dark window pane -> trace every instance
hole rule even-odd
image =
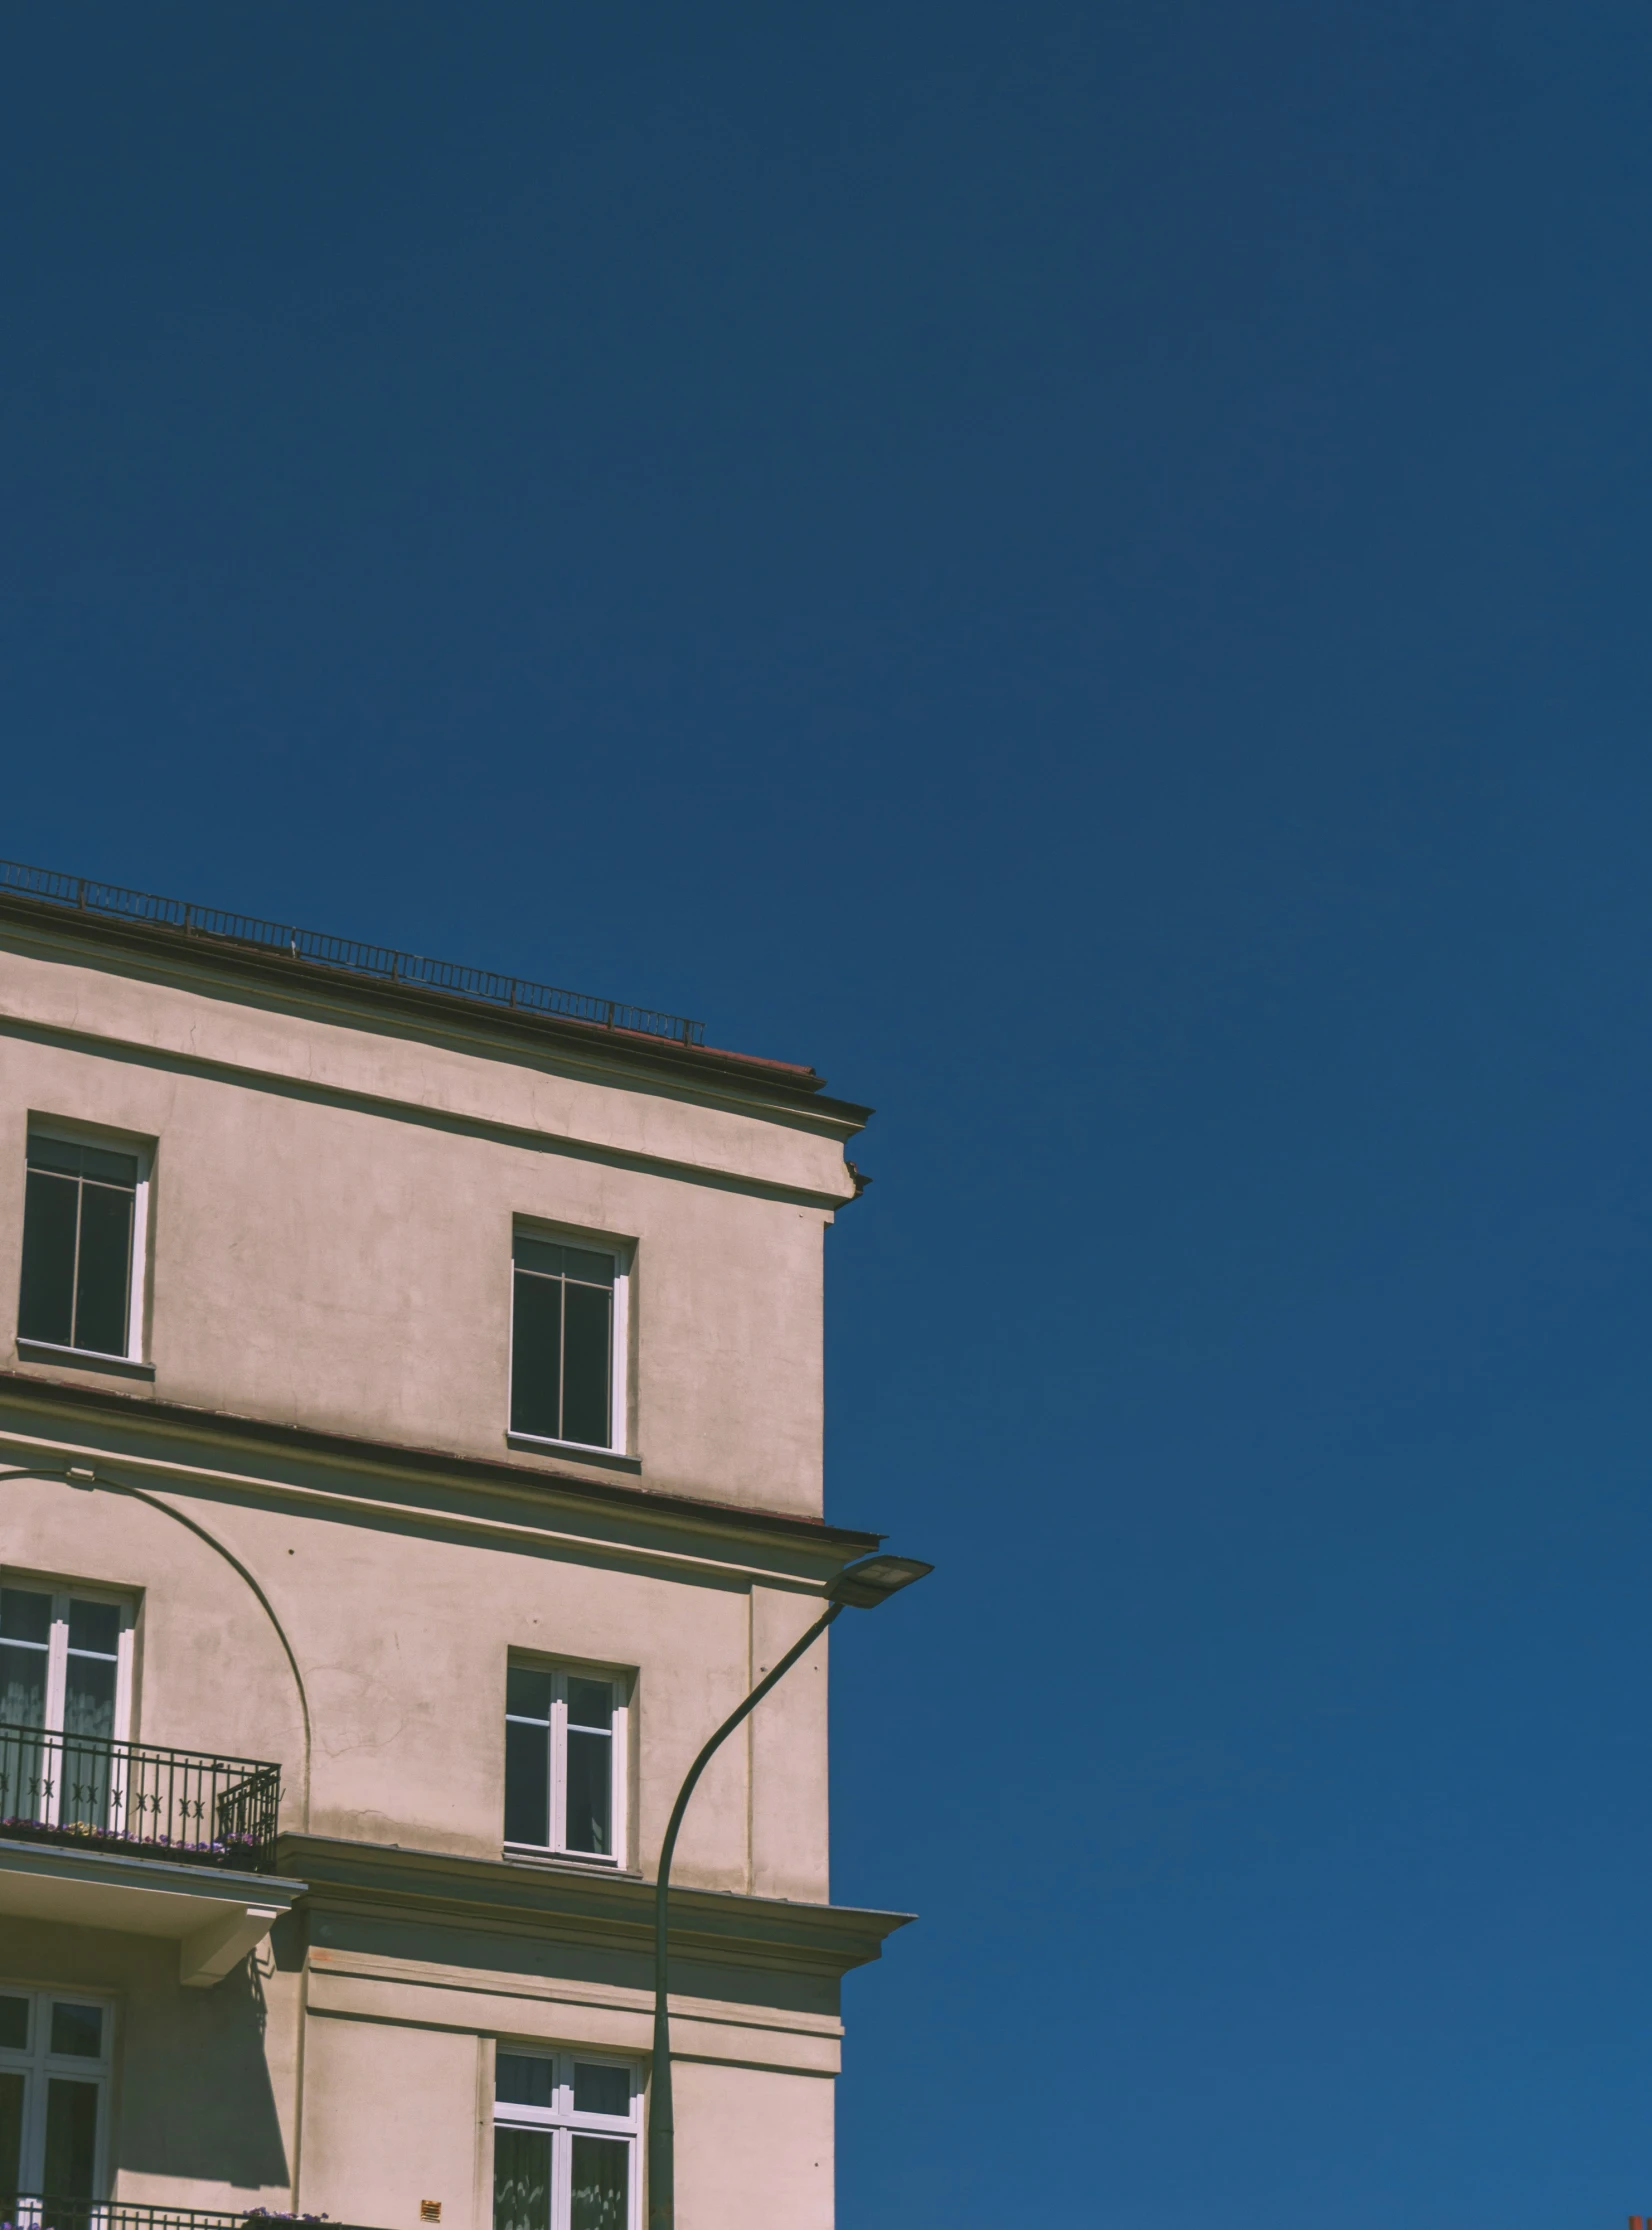
[[[613,1745],[611,1737],[570,1730],[567,1737],[567,1802],[566,1847],[573,1852],[610,1856],[611,1826],[611,1785]]]
[[[556,1281],[518,1273],[515,1277],[511,1401],[511,1429],[552,1438],[562,1437],[560,1415],[560,1372],[562,1285]]]
[[[97,2126],[98,2087],[91,2083],[55,2077],[48,2082],[44,2176],[45,2189],[54,2196],[73,2199],[92,2198]]]
[[[516,1234],[513,1245],[513,1260],[520,1267],[551,1275],[561,1275],[564,1251],[560,1245],[536,1239],[523,1234]]]
[[[629,2178],[630,2146],[622,2141],[576,2134],[572,2140],[572,2198],[569,2230],[627,2230],[629,2219]]]
[[[80,1145],[30,1132],[27,1143],[27,1165],[79,1176],[82,1170],[83,1150]]]
[[[0,1723],[25,1727],[43,1727],[52,1597],[42,1591],[0,1588]],[[22,1785],[33,1773],[38,1762],[34,1745],[7,1744],[0,1737],[0,1815],[19,1807],[14,1800],[29,1793]]]
[[[63,1345],[71,1344],[73,1329],[73,1302],[78,1185],[71,1180],[30,1169],[27,1177],[18,1336]]]
[[[86,1145],[82,1150],[82,1172],[87,1178],[134,1188],[138,1178],[138,1164],[135,1156]]]
[[[49,1799],[48,1779],[55,1785],[55,1770],[49,1773],[44,1745],[37,1735],[14,1726],[0,1726],[0,1816],[27,1819],[46,1818]],[[43,1719],[43,1690],[31,1716],[22,1722],[22,1728],[39,1727]],[[16,1690],[8,1690],[14,1699]]]
[[[609,1254],[567,1247],[562,1250],[566,1277],[586,1282],[612,1287],[615,1275],[614,1258]]]
[[[627,2068],[576,2062],[574,2069],[574,2105],[576,2112],[626,2117],[630,2110],[630,2072]]]
[[[506,1841],[545,1848],[549,1841],[549,1735],[537,1726],[507,1721],[505,1773],[506,1782],[504,1836]]]
[[[552,1675],[548,1672],[528,1667],[513,1665],[507,1669],[507,1714],[534,1720],[548,1725],[551,1713],[552,1691]]]
[[[605,1730],[612,1728],[613,1691],[610,1683],[571,1676],[568,1683],[568,1708],[570,1725]]]
[[[494,2230],[549,2230],[551,2139],[547,2132],[496,2127],[495,2136]]]
[[[117,1665],[110,1657],[76,1653],[72,1646],[67,1659],[63,1730],[66,1735],[90,1738],[87,1748],[66,1741],[61,1756],[60,1818],[63,1823],[107,1827],[113,1763],[108,1745],[114,1732]],[[70,1635],[75,1631],[75,1609],[107,1611],[118,1629],[118,1615],[113,1606],[71,1604]]]
[[[113,1734],[117,1666],[107,1658],[71,1655],[67,1658],[64,1733],[109,1741]]]
[[[44,1742],[35,1734],[12,1725],[0,1727],[0,1818],[20,1820],[46,1819],[58,1778],[56,1753],[48,1764]],[[37,1707],[24,1726],[39,1726],[43,1718],[43,1709]]]
[[[26,2050],[28,2042],[28,2022],[29,2000],[23,1996],[0,1996],[0,2049]]]
[[[20,2180],[21,2148],[25,2077],[19,2072],[0,2073],[0,2212],[6,2222],[15,2222],[17,2198]]]
[[[43,1727],[47,1653],[35,1647],[0,1642],[0,1722],[13,1726]]]
[[[43,1647],[49,1643],[52,1599],[49,1593],[32,1589],[0,1588],[0,1637]]]
[[[607,1290],[578,1285],[566,1286],[566,1319],[564,1366],[563,1439],[599,1446],[609,1446],[611,1427],[609,1380],[612,1295]]]
[[[97,2058],[101,2055],[103,2016],[101,2007],[67,2002],[55,2002],[52,2007],[49,2050],[54,2054]]]
[[[68,1648],[72,1651],[89,1651],[112,1656],[117,1652],[120,1628],[120,1613],[117,1605],[72,1598],[69,1608]]]
[[[548,2108],[553,2104],[554,2062],[548,2058],[501,2051],[496,2056],[496,2099],[503,2103]]]
[[[74,1343],[78,1348],[125,1355],[128,1341],[128,1305],[133,1209],[133,1194],[89,1183],[82,1188],[80,1239],[76,1284]]]
[[[67,1742],[58,1756],[59,1785],[59,1820],[64,1824],[108,1827],[112,1768],[111,1752],[107,1745],[85,1746]]]

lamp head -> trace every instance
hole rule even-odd
[[[929,1574],[934,1568],[931,1564],[914,1559],[876,1553],[841,1571],[825,1590],[828,1601],[846,1606],[862,1608],[877,1607],[891,1596]]]

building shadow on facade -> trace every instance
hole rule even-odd
[[[116,2135],[115,2162],[118,2172],[227,2186],[237,2192],[267,2192],[289,2186],[290,2170],[266,2057],[267,2010],[264,1975],[254,1954],[208,1990],[169,1990],[163,2049],[128,2054]]]

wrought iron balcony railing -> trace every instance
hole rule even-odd
[[[236,1869],[267,1872],[272,1865],[281,1783],[278,1765],[246,1759],[107,1740],[0,1722],[0,1837]]]
[[[280,2230],[281,2224],[326,2225],[326,2230],[360,2230],[360,2226],[334,2222],[328,2216],[257,2208],[238,2212],[207,2210],[118,2201],[0,2193],[1,2230]]]

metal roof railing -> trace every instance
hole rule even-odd
[[[0,861],[0,891],[10,891],[75,912],[159,927],[308,962],[386,984],[431,989],[518,1013],[541,1014],[694,1046],[704,1045],[703,1022],[593,995],[566,990],[481,969],[147,893],[16,862]]]

